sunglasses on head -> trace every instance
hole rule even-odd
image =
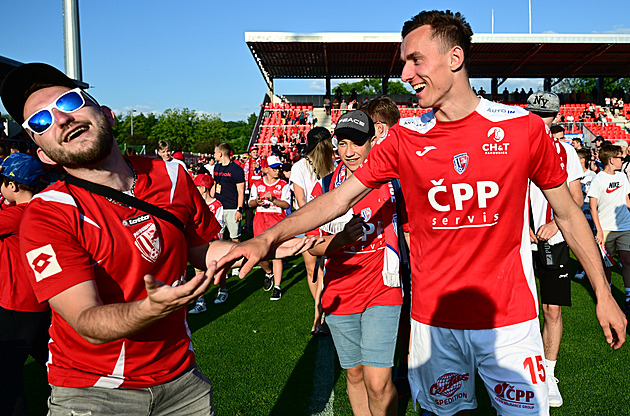
[[[66,113],[70,113],[78,110],[83,107],[86,103],[83,92],[80,88],[76,88],[62,94],[53,102],[44,108],[39,110],[26,119],[22,125],[23,129],[28,129],[37,134],[42,134],[50,128],[54,124],[55,118],[52,112],[53,108]]]

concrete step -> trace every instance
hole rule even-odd
[[[330,129],[331,125],[331,121],[332,117],[331,116],[326,114],[324,108],[320,108],[314,107],[313,111],[313,115],[315,119],[318,119],[314,126],[322,127],[326,127],[324,128]]]

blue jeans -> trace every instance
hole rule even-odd
[[[51,396],[48,401],[49,409],[48,416],[126,415],[177,416],[214,416],[214,410],[212,400],[213,393],[211,383],[195,365],[175,379],[163,384],[148,388],[134,389],[111,389],[98,387],[78,388],[71,388],[52,386]]]

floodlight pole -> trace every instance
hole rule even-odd
[[[78,0],[63,0],[63,16],[64,38],[64,53],[65,73],[71,78],[79,81],[83,81],[82,76],[81,50],[80,45],[79,11],[78,10]]]
[[[529,0],[529,34],[533,33],[532,32],[532,15],[531,0]]]
[[[135,109],[131,109],[133,110],[130,110],[131,122],[131,138],[133,139],[134,134],[133,129],[133,113],[137,111]]]

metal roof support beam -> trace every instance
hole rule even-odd
[[[603,45],[588,53],[584,58],[580,60],[578,64],[574,64],[574,68],[568,67],[564,74],[564,77],[570,77],[573,75],[586,65],[596,58],[603,54],[615,44],[609,44]]]
[[[533,45],[530,49],[524,56],[522,60],[516,65],[509,69],[505,74],[504,78],[506,79],[510,77],[515,73],[529,60],[533,57],[543,48],[545,44],[541,43],[542,44],[537,44]]]
[[[498,77],[497,79],[496,77],[491,79],[491,94],[493,98],[498,95]]]
[[[272,77],[271,79],[270,77],[268,83],[267,81],[268,89],[268,93],[267,93],[271,102],[275,102],[274,97],[275,96],[274,91],[274,85]]]
[[[543,90],[546,91],[551,92],[552,83],[551,78],[544,78],[543,86]]]
[[[502,84],[508,80],[508,79],[506,76],[505,78],[501,78],[497,85],[497,87],[501,86]]]
[[[382,80],[382,95],[388,95],[388,84],[389,78],[387,77],[383,77]]]

